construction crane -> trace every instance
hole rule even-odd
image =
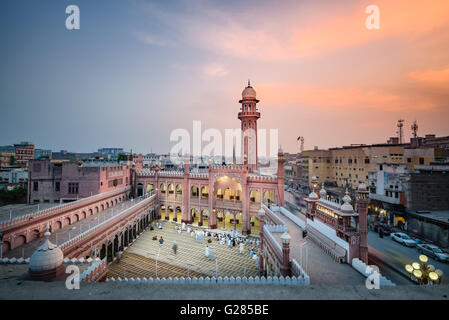
[[[418,127],[416,119],[411,126],[412,133],[414,138],[417,138],[418,137],[417,130],[418,132]]]
[[[397,132],[398,136],[399,144],[402,144],[403,142],[403,130],[404,120],[400,119],[400,121],[399,119],[397,125],[398,129]]]

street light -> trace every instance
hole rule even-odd
[[[420,255],[418,260],[422,263],[414,262],[412,264],[408,264],[404,267],[409,274],[411,280],[417,281],[420,285],[427,284],[427,285],[432,284],[440,284],[442,279],[443,273],[441,270],[437,269],[436,271],[434,265],[427,265],[428,257],[425,255]]]

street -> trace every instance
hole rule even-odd
[[[369,247],[374,249],[381,253],[385,260],[385,262],[396,268],[405,274],[407,274],[405,270],[405,265],[414,262],[419,262],[418,258],[420,254],[416,248],[407,247],[392,240],[390,236],[384,236],[384,238],[380,238],[378,234],[372,231],[368,231],[368,243]],[[440,262],[430,257],[428,263],[434,265],[436,269],[439,269],[443,271],[443,283],[449,283],[448,279],[449,273],[449,264]]]

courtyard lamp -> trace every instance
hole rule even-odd
[[[441,270],[435,270],[435,266],[427,264],[429,258],[425,255],[420,255],[418,260],[422,263],[414,262],[412,264],[408,264],[404,267],[409,274],[411,280],[417,281],[420,285],[425,284],[441,284],[442,273],[443,274]]]

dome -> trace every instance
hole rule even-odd
[[[44,234],[46,238],[45,242],[34,252],[30,258],[29,266],[31,271],[46,271],[55,269],[60,266],[63,262],[63,252],[58,246],[54,244],[49,241],[50,232],[48,230],[48,224],[47,226],[47,230]]]
[[[344,211],[349,212],[353,211],[353,207],[350,203],[352,199],[351,198],[348,193],[348,191],[346,188],[346,193],[344,197],[343,198],[344,203],[341,207],[341,210]]]
[[[256,99],[256,92],[250,84],[250,81],[248,81],[248,85],[242,92],[242,99]]]
[[[367,187],[363,182],[361,183],[360,183],[358,187],[358,191],[367,191]]]
[[[308,197],[311,199],[318,199],[318,195],[314,192],[312,191],[309,195]]]
[[[323,182],[322,188],[319,193],[320,194],[320,198],[326,198],[327,193],[325,189],[324,188],[324,184]]]

